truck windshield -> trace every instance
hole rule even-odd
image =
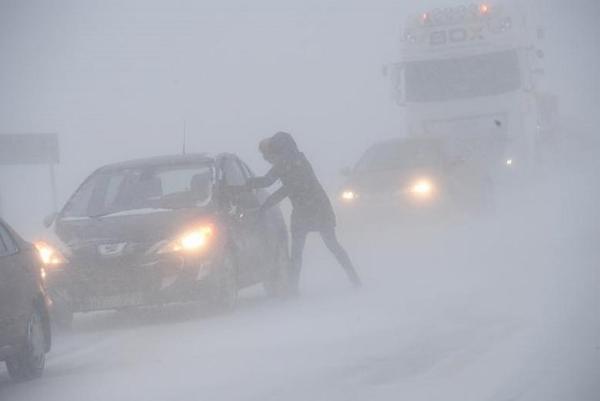
[[[212,196],[213,176],[213,167],[207,163],[202,165],[156,166],[141,168],[128,168],[104,171],[96,173],[86,180],[68,202],[62,212],[62,219],[84,218],[116,214],[136,214],[156,211],[189,207],[199,207],[206,206],[210,201]]]
[[[400,141],[398,142],[387,142],[377,144],[368,149],[358,162],[355,168],[355,172],[360,173],[382,170],[395,169],[410,169],[428,167],[428,168],[441,166],[442,160],[442,154],[441,149],[437,144],[424,141]]]
[[[516,50],[512,50],[481,55],[459,58],[410,62],[405,65],[406,100],[410,102],[434,102],[497,95],[516,90],[520,87],[521,80],[518,56]]]

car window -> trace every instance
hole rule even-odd
[[[211,164],[207,163],[177,165],[153,166],[104,171],[93,175],[76,193],[63,209],[62,217],[69,219],[85,218],[85,217],[118,213],[134,213],[146,211],[150,209],[159,210],[166,208],[203,207],[211,202],[214,170]]]
[[[246,179],[244,173],[239,164],[235,159],[226,159],[224,162],[223,171],[226,185],[243,185],[246,183]]]
[[[114,204],[123,187],[123,185],[126,179],[126,174],[117,174],[113,176],[108,177],[106,185],[106,193],[104,202],[106,205],[110,205]]]
[[[16,243],[6,228],[0,223],[0,256],[4,256],[11,255],[17,252],[18,250]]]
[[[249,178],[254,177],[255,175],[252,171],[244,162],[240,161],[240,164],[244,172],[246,177]]]
[[[92,198],[94,191],[96,187],[94,179],[89,179],[85,181],[68,202],[65,208],[64,216],[86,216],[88,213],[88,207],[92,202]]]
[[[243,163],[234,158],[229,158],[224,161],[223,166],[224,181],[226,185],[230,185],[237,186],[246,184],[248,175],[248,171],[244,169]],[[259,206],[258,200],[255,194],[255,191],[244,191],[234,196],[234,197],[231,201],[238,206],[249,209],[255,208]]]
[[[165,196],[181,193],[189,192],[195,189],[204,192],[209,190],[212,177],[212,170],[205,168],[200,169],[196,167],[192,167],[173,170],[168,170],[157,173],[157,177],[161,180],[162,192],[164,197]]]

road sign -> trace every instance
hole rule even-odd
[[[27,164],[55,164],[59,162],[59,155],[58,134],[0,134],[0,164],[6,165]]]

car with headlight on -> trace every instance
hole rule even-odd
[[[224,308],[232,308],[236,302],[238,289],[262,282],[268,294],[275,295],[284,292],[288,257],[288,240],[286,226],[280,210],[275,208],[260,214],[259,207],[269,194],[261,190],[237,194],[227,190],[229,186],[244,185],[253,174],[246,164],[233,154],[213,156],[195,154],[159,157],[124,162],[101,167],[89,176],[70,198],[59,213],[49,216],[45,221],[50,233],[36,244],[45,264],[47,286],[53,302],[52,315],[58,324],[69,325],[74,313],[180,302],[208,300]]]
[[[10,226],[0,219],[0,360],[5,362],[10,376],[16,380],[29,380],[41,376],[45,367],[46,353],[50,350],[51,342],[51,331],[48,308],[50,302],[46,294],[44,286],[44,270],[38,254],[33,245],[22,239]]]
[[[368,148],[353,168],[343,169],[342,173],[346,179],[337,196],[338,209],[342,218],[364,221],[366,219],[378,221],[395,217],[418,214],[422,216],[438,215],[458,206],[471,207],[486,185],[486,176],[473,163],[448,157],[445,144],[440,140],[432,138],[398,138],[377,143]]]

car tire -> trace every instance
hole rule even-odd
[[[28,320],[26,336],[24,343],[18,353],[6,360],[6,364],[9,374],[13,380],[20,381],[32,380],[41,376],[45,367],[46,357],[46,342],[44,322],[44,318],[38,309],[35,307]]]
[[[233,252],[227,249],[224,253],[215,275],[215,279],[213,285],[213,294],[212,301],[215,307],[222,311],[230,311],[234,310],[237,304],[239,288],[238,286],[237,271],[237,262]]]
[[[268,297],[285,297],[288,293],[289,263],[290,265],[289,253],[286,241],[280,241],[276,251],[275,260],[263,283],[263,287]]]

